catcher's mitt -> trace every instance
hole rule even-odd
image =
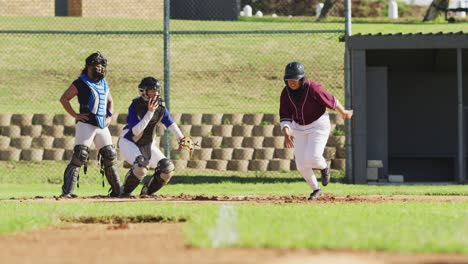
[[[189,157],[191,157],[193,153],[195,146],[198,146],[198,143],[196,143],[189,137],[185,137],[181,139],[178,144],[179,144],[179,150],[185,150],[189,152]]]

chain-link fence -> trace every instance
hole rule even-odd
[[[277,113],[279,94],[283,85],[282,78],[284,67],[289,61],[298,60],[305,64],[308,77],[321,83],[328,89],[342,98],[344,44],[338,40],[345,33],[343,20],[336,22],[318,22],[311,8],[319,1],[301,1],[310,5],[303,13],[293,8],[297,3],[291,1],[276,5],[275,11],[271,11],[272,7],[259,5],[260,1],[242,1],[252,4],[254,17],[240,16],[235,20],[222,21],[174,19],[170,21],[170,40],[169,47],[171,84],[171,111],[181,113],[222,113],[231,112],[254,113]],[[158,14],[156,20],[147,14],[137,18],[131,17],[136,0],[121,0],[120,13],[115,14],[104,9],[110,5],[105,1],[99,5],[83,6],[82,17],[0,17],[1,43],[1,93],[0,112],[29,113],[64,113],[58,99],[61,94],[82,70],[86,56],[99,49],[109,60],[108,76],[117,112],[125,112],[130,99],[136,95],[136,86],[142,77],[150,74],[163,80],[163,32],[164,22],[160,6],[148,14]],[[223,17],[219,8],[212,11],[205,3],[201,18],[206,19]],[[171,1],[175,3],[190,3],[193,8],[205,1]],[[256,17],[255,13],[260,11],[264,6],[263,17]],[[171,8],[188,8],[185,4]],[[84,14],[94,15],[103,17],[88,17]],[[126,9],[129,17],[123,17]]]
[[[18,8],[3,6],[0,18],[0,72],[0,112],[2,116],[2,160],[46,160],[32,155],[35,149],[67,149],[59,157],[66,162],[70,156],[70,147],[56,143],[57,137],[74,137],[73,125],[54,117],[48,126],[64,127],[57,132],[33,127],[44,125],[42,116],[66,113],[58,100],[63,92],[80,73],[84,66],[84,59],[93,52],[100,51],[108,60],[108,80],[114,101],[116,116],[110,130],[115,140],[124,123],[128,106],[137,93],[137,85],[143,77],[151,75],[164,81],[165,66],[171,82],[166,84],[170,91],[170,110],[185,133],[197,138],[201,146],[192,160],[179,165],[201,169],[230,170],[288,170],[294,167],[291,153],[281,154],[274,148],[279,145],[281,133],[277,132],[279,96],[284,84],[282,77],[285,65],[292,61],[300,61],[305,64],[307,77],[320,83],[343,102],[344,98],[344,43],[338,40],[346,33],[342,5],[328,13],[335,17],[320,22],[316,16],[318,0],[301,1],[211,0],[171,1],[170,16],[175,18],[164,24],[164,1],[137,0],[103,1],[78,0],[74,1],[46,0],[34,1],[3,1],[3,5],[14,5]],[[250,160],[289,160],[282,165],[249,165]],[[54,137],[52,145],[40,145],[37,138]],[[247,160],[242,166],[223,165],[233,159]],[[169,45],[164,45],[164,29],[169,29]],[[25,114],[27,120],[19,122],[15,114]],[[232,149],[231,155],[223,156],[220,149]],[[167,48],[169,65],[164,63],[164,49]],[[272,125],[272,132],[261,132],[267,125]],[[247,143],[258,138],[263,136],[262,143]],[[22,144],[24,137],[31,137],[31,143]],[[270,154],[254,154],[265,148]],[[211,160],[225,159],[220,166]],[[77,110],[78,104],[74,99],[73,105]],[[23,153],[22,148],[34,150]],[[26,124],[29,116],[32,123]],[[176,146],[172,140],[172,150]],[[62,163],[56,177],[62,169]]]

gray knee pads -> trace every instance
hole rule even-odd
[[[99,154],[101,155],[102,163],[104,166],[105,167],[109,167],[115,164],[117,156],[117,153],[114,146],[112,145],[108,145],[103,147],[99,150]]]
[[[75,145],[74,149],[73,150],[74,152],[70,162],[70,164],[77,167],[81,167],[83,164],[87,162],[89,155],[89,149],[87,146],[83,145]]]
[[[164,180],[166,184],[169,182],[174,173],[175,167],[172,161],[168,159],[164,158],[158,162],[158,167],[161,171],[160,178]]]
[[[139,155],[135,160],[132,167],[133,174],[140,180],[147,174],[149,166],[149,162],[143,155]]]

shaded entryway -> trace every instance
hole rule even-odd
[[[466,122],[464,112],[468,103],[468,85],[462,81],[468,74],[468,34],[458,34],[358,35],[350,37],[349,45],[351,54],[352,72],[352,100],[355,113],[353,124],[353,183],[364,183],[368,181],[367,160],[382,160],[383,166],[379,172],[378,181],[386,181],[390,175],[404,175],[404,182],[464,182],[466,178],[465,174],[466,152],[465,139],[467,135],[462,126]]]

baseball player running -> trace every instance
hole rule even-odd
[[[312,189],[312,192],[308,199],[314,200],[320,197],[322,193],[313,170],[314,169],[320,169],[322,185],[324,186],[328,185],[330,178],[330,169],[329,165],[323,156],[324,151],[330,132],[330,122],[328,112],[326,112],[326,108],[332,109],[338,111],[344,119],[350,119],[353,114],[353,110],[345,110],[335,97],[327,91],[319,84],[306,79],[303,63],[298,62],[290,62],[285,68],[284,81],[286,85],[282,91],[280,99],[280,121],[281,127],[285,140],[284,144],[286,148],[294,148],[296,166],[298,170]]]
[[[109,86],[105,78],[107,64],[107,60],[101,53],[95,52],[85,59],[85,66],[81,74],[69,87],[61,96],[60,101],[66,111],[76,119],[75,134],[75,144],[71,160],[65,170],[61,197],[72,198],[78,197],[74,192],[74,188],[79,179],[80,168],[84,165],[84,170],[86,174],[90,144],[94,143],[99,152],[102,169],[111,187],[109,195],[113,197],[119,196],[120,181],[117,169],[115,165],[117,154],[116,150],[112,143],[112,139],[108,126],[111,122],[111,118],[113,109],[113,101],[109,90]],[[79,114],[75,112],[69,101],[77,95],[80,107]]]
[[[173,120],[169,112],[160,97],[160,81],[152,77],[144,77],[138,87],[139,96],[133,99],[128,109],[127,123],[120,135],[118,146],[125,161],[133,165],[127,173],[121,191],[122,196],[130,196],[132,192],[139,184],[150,168],[154,168],[155,171],[152,177],[142,188],[140,195],[152,195],[169,182],[174,173],[175,168],[173,162],[165,157],[159,149],[153,142],[156,124],[160,122],[175,135],[180,143],[184,136],[177,125]]]

